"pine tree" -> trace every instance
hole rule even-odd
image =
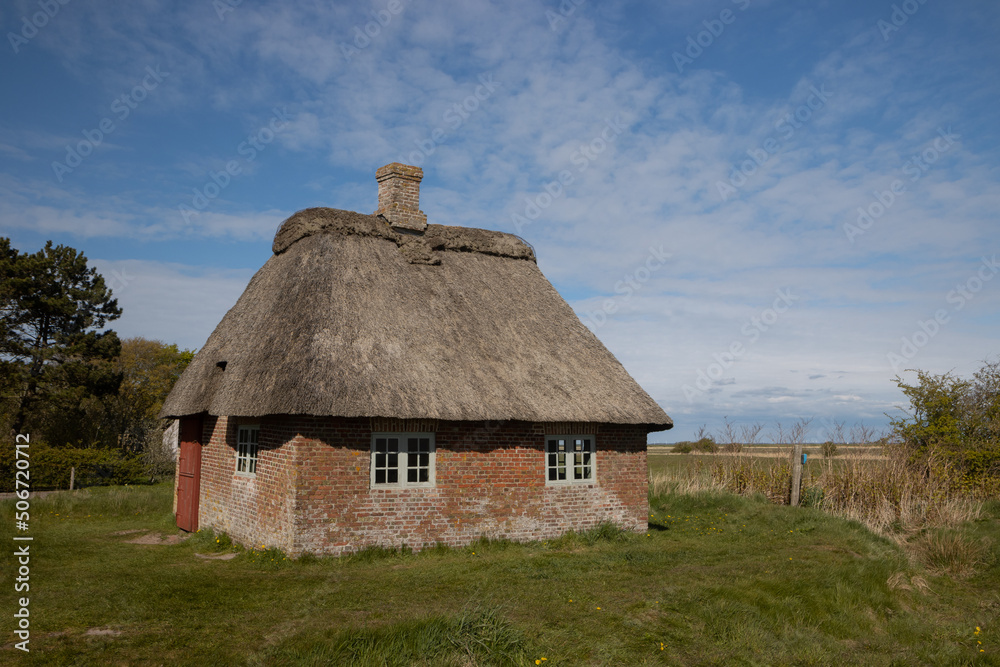
[[[84,430],[80,421],[100,405],[100,397],[116,392],[121,379],[111,362],[119,353],[120,343],[114,331],[102,331],[108,322],[118,318],[122,312],[103,279],[80,251],[48,241],[44,248],[33,254],[23,253],[11,247],[9,239],[0,238],[0,359],[7,393],[14,393],[12,431],[21,433],[26,426],[41,431],[54,445],[58,442],[95,440],[94,426]]]

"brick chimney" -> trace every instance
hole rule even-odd
[[[378,198],[378,208],[374,213],[385,218],[393,228],[422,232],[427,228],[427,217],[419,208],[419,185],[423,176],[422,168],[396,163],[391,163],[376,170],[376,179],[379,185]]]

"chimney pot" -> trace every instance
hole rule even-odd
[[[393,228],[422,232],[427,228],[427,217],[419,208],[419,185],[424,174],[421,168],[396,162],[383,166],[376,171],[376,179],[379,185],[378,196],[378,207],[374,214],[383,216]]]

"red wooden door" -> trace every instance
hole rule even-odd
[[[198,521],[201,462],[202,418],[198,416],[181,418],[177,494],[176,525],[183,530],[193,532],[198,530]]]

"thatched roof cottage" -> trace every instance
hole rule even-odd
[[[645,529],[647,513],[646,435],[672,426],[671,420],[584,325],[538,269],[532,248],[516,236],[487,230],[431,224],[419,209],[420,168],[394,163],[378,169],[378,210],[371,215],[326,208],[303,209],[284,222],[274,238],[273,253],[182,375],[165,403],[161,416],[181,419],[177,485],[177,522],[182,529],[214,528],[245,544],[275,546],[289,553],[345,553],[371,545],[465,544],[482,535],[536,540],[610,521],[637,530]]]

